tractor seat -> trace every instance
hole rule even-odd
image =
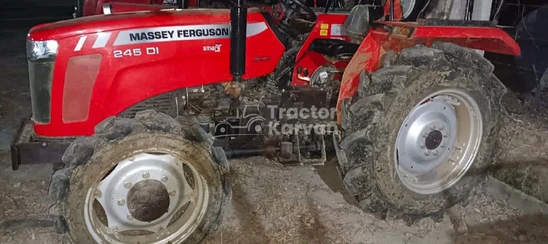
[[[343,57],[349,57],[353,56],[356,52],[359,46],[359,44],[350,43],[343,40],[337,39],[318,38],[320,39],[316,39],[311,43],[310,48],[311,51],[314,51],[326,56],[338,58]]]

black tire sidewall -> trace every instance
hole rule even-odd
[[[130,135],[115,142],[109,143],[96,150],[93,156],[86,164],[73,168],[70,180],[70,191],[64,206],[64,215],[67,221],[70,237],[74,243],[95,243],[85,224],[85,201],[89,188],[95,187],[110,170],[119,162],[137,153],[147,151],[153,144],[156,150],[170,153],[192,165],[202,177],[206,180],[209,191],[209,202],[204,216],[193,232],[183,243],[199,243],[216,223],[223,206],[224,193],[223,189],[224,175],[219,165],[214,162],[207,143],[190,142],[179,135],[168,133],[140,133]]]

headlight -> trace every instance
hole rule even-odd
[[[51,59],[56,57],[58,49],[58,44],[55,40],[39,41],[35,41],[27,40],[27,57],[30,61],[34,61],[44,59]]]

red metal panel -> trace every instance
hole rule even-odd
[[[401,5],[401,0],[394,0],[394,18],[392,18],[396,21],[400,21],[403,17]],[[390,0],[386,0],[385,4],[383,8],[384,14],[384,16],[389,16],[390,12]]]
[[[232,77],[229,71],[230,43],[228,37],[190,40],[180,40],[140,43],[129,43],[122,45],[115,45],[115,41],[122,31],[142,30],[147,31],[157,28],[172,28],[191,25],[229,25],[229,10],[187,10],[183,11],[168,11],[157,14],[147,13],[134,13],[105,16],[95,16],[55,23],[32,29],[29,38],[33,40],[58,40],[59,46],[53,81],[51,120],[50,124],[44,125],[34,124],[35,134],[50,137],[91,135],[95,125],[109,116],[116,115],[131,106],[150,97],[178,89],[213,83],[231,81]],[[63,106],[63,97],[66,75],[65,69],[70,56],[99,54],[103,56],[89,105],[89,115],[86,121],[72,123],[65,123],[62,118]],[[284,51],[284,47],[266,23],[264,17],[258,11],[250,10],[247,21],[251,25],[262,25],[265,29],[247,38],[246,69],[245,79],[263,76],[273,72]],[[122,53],[121,58],[115,58],[115,53]],[[147,49],[155,54],[145,55]],[[140,50],[141,55],[136,55],[136,49]],[[217,45],[220,50],[214,50]]]
[[[296,57],[297,62],[295,65],[292,77],[291,84],[292,86],[301,85],[308,85],[309,82],[298,78],[298,70],[300,66],[301,75],[303,75],[304,70],[308,70],[310,77],[319,66],[329,63],[321,54],[307,51],[314,40],[320,38],[334,38],[348,40],[348,37],[344,35],[341,31],[342,26],[347,16],[346,14],[319,14],[315,25],[302,46]],[[339,68],[343,68],[346,66],[346,62],[336,62],[334,65]]]
[[[520,50],[519,45],[505,32],[499,28],[487,27],[438,26],[421,26],[416,23],[388,22],[381,21],[380,23],[392,27],[390,32],[382,28],[378,28],[371,30],[359,47],[358,51],[349,63],[342,78],[340,91],[337,106],[338,115],[337,122],[341,123],[340,111],[342,100],[353,97],[356,93],[359,82],[359,74],[363,71],[374,72],[377,68],[387,52],[392,51],[399,53],[402,49],[421,44],[428,46],[438,41],[454,43],[465,47],[483,50],[491,52],[513,55],[520,55]]]
[[[140,27],[144,28],[148,27],[152,27],[176,25],[193,25],[223,23],[229,23],[230,19],[229,10],[225,9],[188,9],[183,11],[142,12],[123,13],[112,15],[98,15],[81,18],[72,19],[46,24],[36,26],[31,29],[29,33],[32,40],[42,40],[55,39],[57,40],[78,35],[93,34],[100,32],[116,31],[120,30]],[[264,17],[260,16],[259,9],[249,9],[249,21],[252,22],[264,21]]]

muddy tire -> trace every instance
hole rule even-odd
[[[58,203],[52,208],[57,232],[68,231],[72,241],[78,243],[198,243],[209,233],[217,230],[221,222],[223,209],[231,197],[230,179],[227,160],[222,149],[211,146],[211,141],[194,119],[179,117],[175,119],[161,113],[148,110],[137,113],[134,119],[111,117],[96,126],[94,136],[78,138],[69,147],[62,158],[67,167],[56,172],[52,180],[49,197]]]
[[[493,68],[492,64],[474,51],[447,43],[436,43],[429,47],[419,46],[402,50],[399,55],[387,55],[382,68],[372,74],[362,73],[357,96],[343,102],[342,115],[342,125],[345,135],[340,144],[339,159],[346,187],[356,197],[360,207],[381,217],[401,218],[409,222],[427,216],[438,217],[447,209],[466,198],[471,189],[482,181],[483,171],[493,160],[494,137],[498,131],[499,116],[503,113],[500,100],[506,90],[499,80],[492,74]]]

